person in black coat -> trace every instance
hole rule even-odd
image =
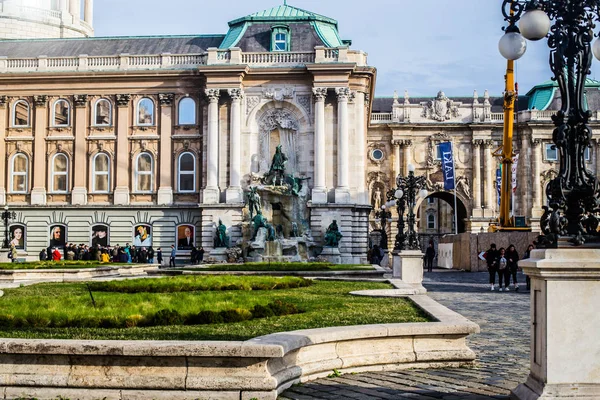
[[[519,256],[518,252],[516,250],[514,245],[510,244],[506,252],[505,257],[507,260],[507,266],[505,274],[505,278],[506,290],[509,290],[510,278],[512,277],[515,292],[519,290],[519,287],[517,279],[518,264]]]
[[[489,276],[489,281],[492,292],[494,290],[496,274],[498,270],[498,265],[499,253],[496,247],[496,244],[492,243],[489,248],[485,254],[485,257],[488,268]]]
[[[428,272],[432,272],[433,270],[433,261],[435,257],[435,251],[433,243],[429,243],[425,253],[425,258]]]

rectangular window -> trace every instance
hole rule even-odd
[[[584,159],[587,163],[588,162],[591,160],[591,154],[590,147],[587,147],[584,152]]]
[[[546,144],[546,160],[549,161],[557,161],[558,159],[558,151],[554,144]]]
[[[277,33],[275,36],[275,43],[274,50],[277,51],[286,51],[287,45],[286,34],[284,33]]]
[[[442,152],[439,144],[437,145],[436,146],[436,160],[442,160]]]

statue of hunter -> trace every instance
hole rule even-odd
[[[287,156],[282,152],[282,147],[283,146],[279,145],[276,147],[276,151],[273,157],[271,166],[269,172],[265,175],[263,179],[263,183],[267,185],[281,186],[284,184],[285,170],[285,166],[288,160]]]
[[[250,220],[253,220],[254,215],[256,215],[262,211],[261,203],[261,199],[260,195],[257,190],[259,188],[250,186],[247,194],[249,211],[250,213]]]

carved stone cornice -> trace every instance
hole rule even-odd
[[[492,140],[485,140],[484,144],[485,148],[493,148],[495,145],[494,141]]]
[[[220,89],[205,89],[205,94],[209,101],[210,102],[218,102],[220,95]]]
[[[473,146],[476,147],[480,147],[484,145],[484,140],[480,139],[474,139],[472,142]]]
[[[172,106],[175,95],[171,93],[162,93],[158,95],[160,105],[163,106]]]
[[[232,89],[228,89],[227,91],[232,101],[239,101],[244,97],[244,93],[243,89],[239,88],[234,88]]]
[[[324,101],[326,99],[328,91],[328,88],[319,87],[317,88],[313,88],[313,94],[315,98],[316,101],[320,101],[322,100]]]
[[[73,100],[76,108],[79,108],[86,107],[88,100],[89,96],[86,94],[78,94],[73,96]]]
[[[130,103],[132,98],[132,94],[117,94],[116,97],[116,101],[117,107],[128,107]]]
[[[0,108],[5,108],[7,104],[8,99],[7,96],[3,95],[1,96],[0,97]]]
[[[48,97],[47,95],[34,95],[33,97],[34,101],[34,105],[37,107],[44,107],[47,105]]]

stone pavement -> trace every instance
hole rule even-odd
[[[519,273],[519,280],[522,284],[520,292],[491,292],[487,283],[488,274],[440,270],[425,274],[424,285],[432,298],[480,325],[482,333],[469,336],[469,345],[478,355],[478,365],[473,368],[426,370],[409,370],[403,371],[350,374],[335,378],[325,378],[295,386],[284,392],[280,399],[301,400],[328,399],[335,400],[350,399],[364,400],[373,399],[436,399],[453,400],[508,399],[509,391],[525,380],[529,372],[529,292],[525,291],[525,277]]]

